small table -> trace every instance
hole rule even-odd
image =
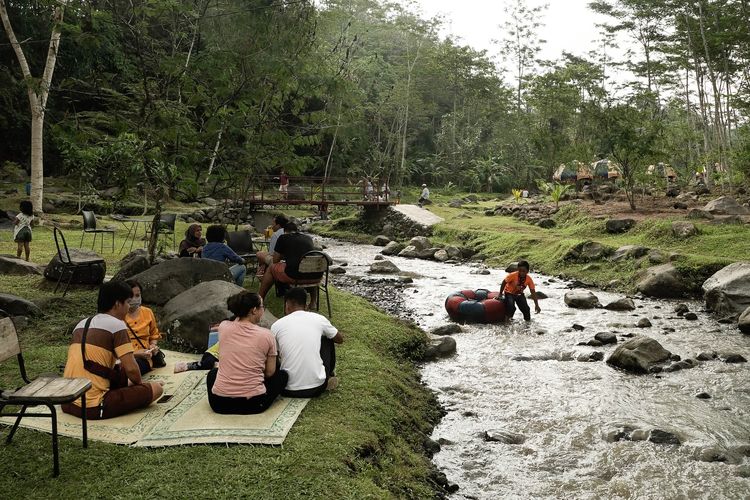
[[[252,238],[252,240],[253,244],[256,249],[261,250],[265,249],[267,251],[269,247],[270,239],[266,239],[265,237],[255,237],[257,238]]]
[[[139,233],[138,230],[139,225],[143,224],[144,236],[148,236],[153,219],[154,218],[138,217],[119,217],[121,218],[114,219],[123,224],[127,230],[123,243],[119,252],[121,254],[127,244],[128,240],[130,240],[130,246],[129,251],[132,251],[135,239]]]

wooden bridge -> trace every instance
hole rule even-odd
[[[330,206],[358,206],[379,208],[398,204],[401,193],[391,193],[387,183],[378,179],[361,178],[357,182],[350,178],[330,178],[303,176],[289,176],[286,188],[282,187],[280,176],[260,176],[254,179],[244,204],[257,209],[262,206],[317,206],[320,211],[326,213]]]

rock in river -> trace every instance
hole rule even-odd
[[[572,308],[589,309],[598,307],[600,304],[599,300],[591,291],[570,291],[565,294],[564,301],[566,305]]]
[[[648,440],[653,443],[660,444],[665,444],[680,445],[681,441],[678,436],[672,433],[658,429],[653,429],[650,434]]]
[[[738,326],[741,332],[748,334],[750,334],[750,306],[741,315],[738,321]]]
[[[381,274],[397,274],[402,271],[392,262],[388,260],[382,260],[374,262],[370,265],[370,273]]]
[[[636,373],[647,373],[652,366],[666,361],[670,359],[671,353],[662,347],[660,343],[650,337],[642,336],[637,336],[620,345],[616,349],[606,362],[612,366],[628,371]]]
[[[450,335],[462,332],[462,329],[460,325],[453,323],[448,324],[444,325],[434,328],[430,333],[437,336],[441,336]]]
[[[604,309],[615,311],[630,311],[635,310],[636,307],[633,300],[629,298],[625,297],[614,301],[606,305]]]
[[[525,443],[526,438],[524,435],[504,430],[486,430],[483,435],[485,441],[494,442],[499,442],[513,445]]]
[[[669,263],[649,268],[646,270],[642,278],[637,285],[638,291],[650,297],[665,298],[678,298],[684,296],[689,290],[687,282],[673,264]]]
[[[381,254],[388,256],[396,255],[403,250],[404,250],[405,246],[400,243],[395,241],[391,241],[385,246],[381,252]]]
[[[707,309],[721,316],[739,317],[750,305],[750,262],[744,261],[731,264],[723,268],[706,280],[702,286]]]
[[[649,319],[647,318],[641,318],[638,322],[636,326],[640,328],[650,328],[652,325]]]
[[[599,341],[603,344],[617,344],[617,338],[615,333],[609,332],[598,332],[594,338]]]
[[[391,240],[388,236],[383,235],[379,235],[375,237],[373,241],[373,245],[378,246],[385,247],[389,242],[390,244]]]
[[[430,338],[429,344],[425,350],[424,357],[424,361],[433,361],[441,357],[446,357],[456,353],[456,341],[449,336],[439,336],[431,335]]]

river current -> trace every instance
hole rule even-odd
[[[509,325],[465,325],[462,332],[455,335],[457,354],[422,366],[423,381],[435,392],[447,412],[432,436],[443,444],[433,461],[460,489],[452,498],[623,498],[627,499],[750,498],[750,460],[741,446],[750,444],[750,363],[730,364],[717,360],[704,362],[695,368],[656,375],[632,375],[611,368],[604,361],[576,362],[578,354],[601,350],[607,358],[616,346],[590,347],[576,344],[592,339],[597,332],[616,332],[621,343],[629,334],[643,334],[658,340],[665,348],[685,359],[706,351],[738,353],[750,360],[750,336],[742,335],[734,325],[721,325],[704,311],[702,302],[635,299],[637,310],[630,312],[570,309],[562,302],[568,288],[567,282],[531,272],[538,289],[550,297],[540,301],[542,311],[528,325],[518,317]],[[476,266],[387,257],[403,271],[417,274],[412,284],[398,290],[408,315],[426,330],[449,323],[443,304],[447,295],[455,290],[484,288],[496,290],[505,273],[492,268],[489,275],[470,274]],[[334,259],[347,262],[347,280],[365,275],[381,248],[326,240],[327,250]],[[682,446],[657,444],[646,441],[611,441],[612,432],[624,427],[648,431],[658,428],[678,435]],[[520,445],[486,441],[484,431],[518,432],[526,438]],[[699,316],[697,321],[687,321],[672,312],[678,303],[684,303]],[[623,296],[592,289],[603,305]],[[653,326],[644,329],[634,326],[640,318],[648,318]],[[726,455],[724,462],[699,460],[709,455]],[[711,399],[697,399],[698,393],[707,393]],[[572,330],[572,324],[582,325],[584,330]]]

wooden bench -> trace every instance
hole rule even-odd
[[[83,413],[82,422],[82,433],[83,447],[87,449],[86,393],[91,387],[91,380],[83,378],[40,377],[32,381],[28,379],[14,323],[10,317],[1,317],[0,322],[0,363],[16,355],[20,372],[22,378],[27,385],[17,389],[0,391],[0,416],[12,416],[17,417],[5,442],[9,445],[23,417],[48,417],[52,420],[53,474],[56,478],[59,474],[59,464],[56,404],[71,403],[77,399],[81,399]],[[51,411],[48,413],[27,413],[27,407],[45,406]],[[8,405],[21,406],[20,412],[4,413],[3,409]],[[9,316],[4,311],[0,310],[0,315]]]

